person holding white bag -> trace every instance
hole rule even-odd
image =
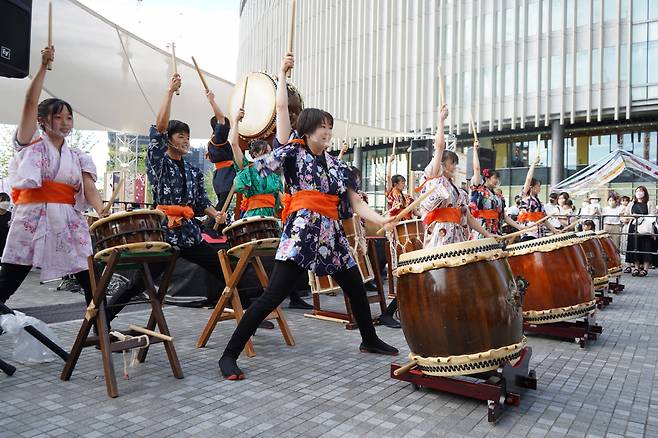
[[[634,216],[629,227],[629,232],[626,256],[626,263],[632,263],[636,266],[632,271],[632,276],[646,277],[652,259],[652,254],[656,252],[656,240],[655,217],[656,211],[655,204],[649,200],[649,195],[646,186],[639,186],[635,189],[635,193],[630,209],[630,213]]]

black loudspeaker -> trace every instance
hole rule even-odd
[[[480,166],[481,170],[488,169],[495,170],[496,162],[496,151],[494,150],[480,147],[479,152],[479,156]],[[466,179],[471,179],[473,174],[473,168],[472,164],[473,154],[473,148],[469,147],[467,152],[466,175]]]
[[[411,162],[411,171],[423,171],[428,164],[432,156],[432,151],[433,140],[429,139],[420,139],[416,140],[412,140],[410,148]]]
[[[29,73],[30,48],[31,32],[31,18],[32,0],[0,0],[0,76],[15,78],[25,78]]]

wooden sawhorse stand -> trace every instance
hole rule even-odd
[[[342,323],[346,324],[346,329],[351,330],[359,328],[354,317],[349,299],[343,292],[346,309],[346,313],[327,310],[321,308],[320,297],[323,294],[315,293],[312,294],[313,304],[313,309],[311,314],[304,314],[305,317],[318,319]],[[369,304],[375,303],[379,303],[381,313],[385,312],[387,306],[384,291],[382,278],[374,240],[368,238],[368,256],[371,262],[374,273],[374,278],[377,288],[377,294],[367,295]],[[378,316],[372,321],[378,324]]]
[[[235,319],[238,325],[244,313],[237,291],[237,287],[249,264],[253,266],[262,288],[267,289],[269,281],[261,260],[260,256],[272,254],[272,249],[262,250],[252,245],[245,248],[240,254],[235,254],[239,257],[236,267],[232,269],[229,255],[223,249],[218,252],[220,263],[226,283],[225,287],[213,311],[196,344],[197,348],[205,347],[218,322]],[[292,346],[296,344],[281,308],[278,306],[266,319],[275,319],[287,345]],[[251,338],[244,347],[247,357],[255,357],[255,352]],[[231,303],[232,311],[225,309],[229,302]]]
[[[139,363],[144,361],[150,344],[163,342],[174,377],[180,380],[184,377],[162,309],[163,302],[174,268],[178,252],[174,250],[161,253],[122,253],[116,248],[109,257],[100,276],[98,272],[96,262],[91,255],[88,260],[93,300],[87,309],[83,322],[60,377],[66,381],[70,379],[83,348],[99,345],[100,347],[108,396],[113,398],[118,396],[117,382],[112,359],[112,352],[141,348],[138,357]],[[132,338],[121,341],[110,342],[109,325],[106,312],[106,291],[113,274],[117,269],[135,268],[135,265],[142,270],[145,288],[151,304],[151,313],[146,328],[131,326],[132,330],[125,333]],[[156,290],[148,263],[166,263],[167,265],[158,289]],[[88,336],[93,324],[99,336]],[[153,332],[157,323],[160,333]],[[143,336],[148,336],[148,340]]]

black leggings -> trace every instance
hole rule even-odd
[[[255,332],[259,325],[286,297],[301,275],[306,275],[307,271],[292,261],[276,261],[269,281],[269,285],[264,294],[248,308],[226,347],[223,356],[237,359],[249,339]],[[352,308],[364,344],[372,344],[378,339],[373,324],[369,305],[366,293],[358,267],[352,268],[335,274],[331,277],[336,281],[350,300]]]
[[[31,270],[32,266],[4,263],[2,263],[0,270],[0,302],[5,303],[15,292],[21,285]],[[86,303],[89,304],[91,300],[91,289],[88,269],[74,274],[77,280],[84,290]]]

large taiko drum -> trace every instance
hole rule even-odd
[[[602,246],[607,259],[608,275],[611,277],[620,277],[623,271],[621,259],[619,250],[607,232],[603,230],[599,230],[596,234]]]
[[[235,85],[229,99],[230,114],[234,115],[239,111],[244,96],[245,101],[244,108],[245,114],[239,125],[238,130],[241,137],[246,140],[259,139],[269,139],[274,135],[276,124],[276,112],[275,103],[277,84],[276,78],[262,72],[254,72],[246,75]],[[288,84],[289,112],[299,114],[303,108],[303,100],[301,94],[292,84]],[[247,90],[245,97],[245,83]]]
[[[592,280],[588,271],[588,263],[579,239],[574,233],[565,233],[526,241],[510,245],[506,249],[509,254],[508,261],[515,275],[523,277],[528,282],[528,289],[524,296],[523,311],[524,321],[533,324],[544,324],[575,319],[591,314],[595,311],[596,305]]]
[[[165,234],[162,223],[166,215],[158,210],[139,209],[128,212],[120,212],[95,221],[90,227],[93,245],[96,252],[95,256],[96,260],[105,260],[109,257],[113,250],[117,249],[121,252],[132,252],[136,253],[153,252],[160,252],[168,250],[172,247],[165,241]]]
[[[577,233],[577,236],[581,239],[581,243],[590,267],[590,271],[593,281],[595,290],[603,289],[607,287],[609,282],[608,267],[607,268],[606,254],[602,245],[595,232],[593,231],[585,231]]]
[[[233,223],[222,231],[227,237],[230,247],[227,254],[239,257],[249,247],[254,247],[256,251],[262,253],[263,251],[272,252],[278,247],[280,241],[281,231],[278,220],[274,217],[260,216],[256,216],[238,220]]]
[[[506,253],[495,239],[482,239],[401,254],[395,274],[398,278],[398,295],[400,320],[404,334],[411,351],[409,358],[417,363],[424,374],[437,376],[466,375],[496,369],[505,363],[516,363],[526,342],[522,328],[522,295],[517,286],[516,280],[506,260]]]
[[[423,249],[424,230],[425,228],[421,219],[414,219],[400,222],[395,227],[395,251],[398,256],[404,253]]]
[[[360,220],[357,215],[351,218],[341,220],[341,222],[354,257],[359,269],[364,284],[374,279],[374,270],[369,259],[367,252],[367,246],[365,240],[365,231],[361,225]],[[309,271],[309,284],[313,293],[333,293],[341,289],[337,282],[330,276],[317,276],[312,272]]]

